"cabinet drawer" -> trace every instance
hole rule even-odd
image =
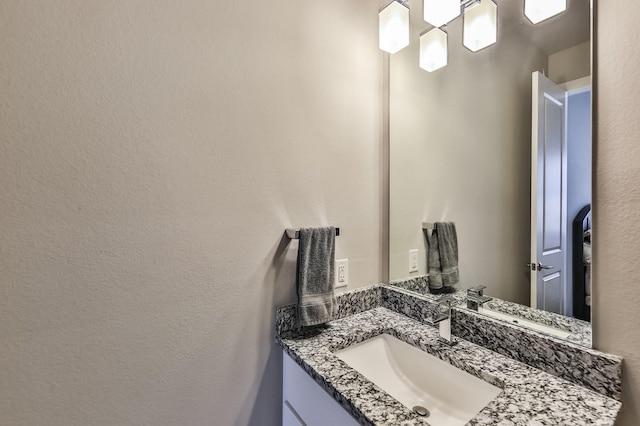
[[[295,362],[283,351],[283,426],[285,419],[285,410],[287,403],[293,409],[293,413],[287,413],[295,416],[295,412],[306,426],[357,426],[359,423],[319,385]]]

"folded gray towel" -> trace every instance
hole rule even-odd
[[[428,259],[429,289],[438,291],[455,284],[459,281],[458,262],[458,251],[457,234],[455,224],[451,222],[438,222],[434,224],[434,228],[430,236],[428,229],[425,231],[428,243]]]
[[[326,323],[332,319],[334,308],[334,271],[335,249],[335,236],[336,232],[334,227],[327,227],[323,228],[301,228],[299,234],[299,241],[297,271],[298,317],[300,326],[311,326]]]

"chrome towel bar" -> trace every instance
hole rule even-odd
[[[286,232],[287,237],[291,239],[299,239],[299,228],[286,228],[285,232]],[[336,236],[340,236],[340,228],[337,227],[335,228],[336,232]]]

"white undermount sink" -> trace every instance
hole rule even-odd
[[[408,408],[418,412],[414,407],[425,407],[430,414],[425,418],[432,426],[451,426],[464,425],[470,420],[491,401],[500,394],[502,390],[435,357],[388,334],[383,334],[336,352],[335,355]]]
[[[566,339],[573,333],[559,329],[532,321],[483,307],[479,307],[477,312],[506,322],[527,327],[527,328],[564,339]]]

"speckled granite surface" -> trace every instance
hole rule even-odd
[[[613,425],[621,404],[617,401],[466,341],[462,340],[452,348],[437,342],[437,329],[384,308],[375,308],[333,321],[323,328],[301,331],[290,330],[277,339],[281,346],[305,371],[356,418],[361,423],[367,425],[428,425],[427,421],[412,412],[335,356],[333,352],[382,333],[388,333],[503,389],[502,393],[473,418],[468,425]]]
[[[454,309],[453,314],[452,331],[454,335],[541,370],[616,399],[621,400],[622,361],[620,357],[604,353],[574,344],[565,340],[553,337],[488,317],[466,309]],[[422,322],[429,323],[436,305],[431,298],[390,286],[382,286],[382,306],[396,312]]]
[[[464,309],[455,309],[453,315],[452,333],[456,336],[561,378],[616,399],[621,400],[622,358],[579,346],[563,340],[529,330]],[[387,285],[375,285],[337,294],[336,299],[337,307],[335,319],[343,318],[378,307],[383,307],[426,324],[430,324],[436,308],[434,301],[437,295],[418,295],[414,292]],[[283,337],[298,329],[295,304],[278,308],[276,315],[276,334]],[[463,292],[457,292],[453,296],[463,304],[465,296]]]
[[[407,290],[416,292],[420,294],[430,294],[428,286],[429,280],[429,275],[421,275],[414,277],[391,281],[389,285],[398,287]]]
[[[618,357],[593,350],[542,334],[527,331],[519,327],[481,315],[457,309],[454,313],[452,334],[501,354],[506,355],[539,369],[613,398],[621,400],[622,396],[621,378],[622,374],[622,360]]]
[[[515,303],[495,298],[485,304],[484,306],[495,311],[504,313],[573,333],[566,339],[574,343],[588,347],[592,347],[592,336],[590,323],[578,319],[536,309]],[[415,277],[389,282],[390,285],[398,288],[416,293],[429,299],[434,300],[441,296],[429,293],[428,286],[428,275],[422,275]],[[465,290],[457,288],[454,297],[460,301],[460,307],[465,306],[466,298]]]
[[[591,347],[592,334],[591,331],[591,324],[588,322],[558,314],[537,309],[499,299],[493,299],[485,304],[484,307],[495,311],[504,313],[549,326],[573,333],[566,339],[573,342],[587,347]]]
[[[372,285],[345,292],[336,294],[335,299],[337,307],[334,311],[334,320],[369,310],[381,306],[383,286],[379,285]],[[295,331],[299,330],[296,305],[292,304],[277,308],[275,326],[277,335],[283,335],[291,331]]]

